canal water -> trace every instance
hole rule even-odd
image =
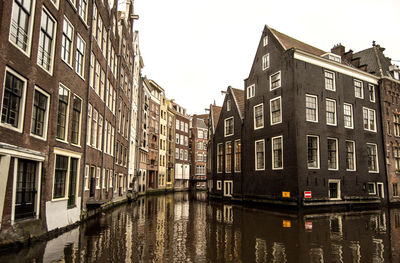
[[[38,243],[17,252],[0,252],[0,262],[156,262],[399,262],[400,246],[400,209],[303,215],[279,211],[208,201],[205,193],[176,193],[160,196],[142,197],[135,202],[121,206],[83,224],[75,229],[47,242]]]

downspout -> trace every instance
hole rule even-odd
[[[84,145],[83,160],[84,166],[83,179],[81,193],[81,218],[82,216],[83,208],[84,204],[85,190],[85,179],[87,175],[86,174],[86,163],[87,157],[86,153],[87,151],[87,145],[88,135],[87,131],[88,123],[88,114],[87,115],[86,113],[85,124],[85,138]],[[87,107],[86,112],[88,113],[89,105],[90,92],[91,88],[90,87],[90,68],[92,49],[93,40],[92,29],[93,19],[91,19],[91,23],[88,27],[90,36],[89,41],[90,50],[89,51],[89,64],[88,62],[89,67],[87,69],[87,79],[89,80],[87,83],[87,92],[86,105]],[[92,0],[92,10],[95,3],[95,0]],[[93,11],[92,13],[92,18],[93,16]]]
[[[117,131],[117,124],[119,120],[118,118],[119,106],[119,102],[118,104],[119,99],[120,81],[120,75],[121,59],[119,43],[118,46],[118,52],[117,56],[118,60],[117,67],[117,75],[116,102],[116,109],[115,116],[116,114],[115,120],[114,135],[115,133],[114,140],[114,151],[113,170],[114,172],[113,177],[115,174],[115,166],[116,168],[115,161],[117,156],[115,155],[119,153],[114,152],[116,151]],[[115,180],[116,179],[114,183],[113,184],[113,188],[112,197],[114,197],[114,195],[116,184],[118,179],[116,176]]]
[[[105,130],[106,116],[106,101],[103,106],[103,121],[102,130],[103,128],[102,137],[102,163],[101,168],[102,166],[100,180],[101,180],[100,199],[101,200],[102,200],[103,194],[103,190],[105,187],[102,183],[104,182],[103,177],[104,179],[104,155],[105,135],[107,131]],[[109,91],[109,85],[106,84],[110,81],[108,81],[108,69],[109,65],[108,64],[109,54],[108,49],[109,51],[109,43],[111,42],[110,37],[110,31],[111,27],[109,25],[107,29],[107,34],[109,41],[107,41],[106,48],[106,69],[104,94],[102,94],[106,97]],[[104,99],[104,98],[105,97],[101,98]]]

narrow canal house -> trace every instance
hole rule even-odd
[[[88,77],[90,34],[88,28],[91,10],[86,1],[6,1],[2,3],[0,29],[0,80],[2,84],[0,88],[1,117],[0,126],[0,229],[5,230],[12,226],[16,228],[21,227],[33,234],[47,231],[73,223],[80,219],[81,191],[84,161],[83,157],[85,125],[87,91],[86,81]]]
[[[174,101],[172,104],[173,112],[175,116],[175,168],[174,187],[175,191],[181,191],[189,189],[190,165],[189,154],[189,132],[190,116],[186,113],[186,109],[177,104]]]
[[[208,131],[208,114],[203,114],[201,115],[193,115],[192,118],[190,130],[189,155],[190,153],[191,165],[190,175],[191,181],[191,187],[197,189],[202,190],[206,189],[206,171],[207,153]]]
[[[241,191],[242,160],[241,156],[242,152],[242,130],[244,114],[244,91],[229,86],[227,89],[223,105],[220,109],[214,109],[211,122],[216,127],[214,131],[212,140],[213,140],[212,150],[213,155],[212,176],[213,184],[211,187],[211,194],[213,197],[224,198],[232,198],[233,194],[240,193]],[[219,119],[215,124],[215,117]],[[251,157],[246,156],[246,160]]]
[[[157,83],[152,80],[148,80],[150,92],[149,107],[149,160],[147,168],[148,172],[147,181],[147,191],[157,191],[159,184],[159,134],[160,112],[160,107],[161,93],[163,90]]]
[[[221,107],[215,105],[215,101],[214,104],[211,104],[209,110],[208,134],[207,151],[206,177],[207,181],[207,187],[209,192],[213,194],[213,168],[216,163],[212,161],[213,156],[214,152],[214,136],[218,122],[220,113],[221,111]]]
[[[164,90],[162,90],[160,94],[160,109],[159,136],[159,170],[158,185],[159,185],[158,189],[163,190],[167,189],[166,188],[166,180],[167,166],[166,162],[167,158],[167,112],[168,108],[167,106],[167,102]]]
[[[168,191],[173,191],[174,187],[175,165],[175,114],[173,108],[172,100],[167,100],[167,108],[168,106],[167,115],[168,120],[167,129],[167,150],[166,154],[167,158],[167,168],[166,189]]]
[[[342,62],[340,56],[320,50],[283,34],[266,26],[263,32],[249,76],[245,81],[245,99],[244,122],[242,136],[243,154],[247,157],[243,163],[241,182],[234,181],[233,197],[240,199],[298,206],[352,204],[382,204],[386,197],[384,156],[383,152],[379,94],[374,91],[378,88],[378,77]],[[230,123],[228,117],[220,117],[220,122]],[[223,108],[222,116],[227,108]]]
[[[355,67],[359,67],[368,72],[375,75],[380,79],[379,86],[375,92],[379,94],[379,102],[381,106],[381,114],[382,128],[385,150],[388,191],[388,200],[392,203],[400,203],[399,189],[400,185],[400,97],[400,85],[399,70],[398,66],[392,64],[391,59],[385,56],[383,52],[385,49],[373,41],[373,47],[354,53],[351,51],[345,53],[345,47],[341,45],[336,46],[331,50],[342,57],[342,58],[352,62]],[[371,85],[367,87],[373,88]]]

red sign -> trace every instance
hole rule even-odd
[[[313,221],[306,221],[305,224],[305,229],[308,230],[312,230],[313,225],[312,222]]]
[[[304,198],[312,198],[312,194],[311,191],[304,191]]]

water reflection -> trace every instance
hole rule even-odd
[[[0,254],[0,262],[320,262],[398,262],[400,250],[400,209],[307,215],[296,213],[287,213],[243,206],[207,201],[205,193],[197,193],[191,196],[187,193],[177,193],[164,196],[141,198],[137,202],[117,208],[85,223],[81,226],[50,241],[37,244],[13,254],[7,253]]]

